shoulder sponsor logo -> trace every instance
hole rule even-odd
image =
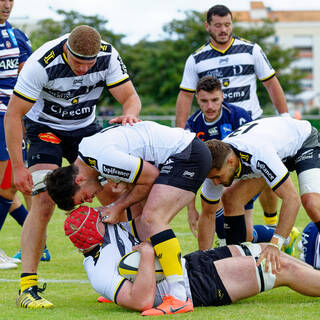
[[[55,144],[59,144],[61,141],[57,136],[50,132],[46,132],[48,133],[40,133],[38,136],[40,140],[51,143]]]
[[[251,155],[247,153],[241,152],[240,151],[239,155],[241,159],[245,162],[250,162],[251,159]]]
[[[94,168],[98,168],[97,160],[94,158],[87,157],[86,159],[86,163],[90,166]]]
[[[1,33],[3,37],[4,38],[8,38],[9,36],[8,32],[6,31],[8,30],[2,30]]]
[[[48,55],[43,58],[45,59],[43,59],[46,64],[47,64],[51,61],[49,60],[53,60],[55,58],[55,54],[54,51],[51,51]]]
[[[267,164],[262,161],[258,160],[260,161],[257,161],[257,169],[261,171],[267,179],[271,182],[276,178],[276,176],[273,172],[267,165]]]
[[[104,174],[115,176],[127,179],[130,177],[131,171],[126,170],[115,167],[110,166],[103,164],[103,165],[102,169]]]

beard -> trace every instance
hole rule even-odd
[[[210,31],[209,30],[209,34],[212,39],[217,43],[222,45],[228,43],[230,40],[232,36],[232,33],[229,34],[227,40],[223,41],[219,40],[217,36],[217,35]]]

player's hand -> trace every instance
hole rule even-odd
[[[139,244],[134,246],[132,249],[138,251],[142,254],[142,252],[147,253],[154,255],[155,255],[153,246],[151,244],[149,241],[144,241]]]
[[[264,267],[266,272],[271,272],[274,274],[280,271],[280,266],[281,268],[280,261],[280,250],[276,245],[272,243],[268,243],[263,250],[260,255],[258,260],[257,261],[257,265],[258,267],[261,263],[262,267]]]
[[[133,125],[133,124],[141,121],[140,119],[133,115],[127,114],[129,115],[122,115],[114,118],[109,121],[109,124],[122,123],[120,124],[125,125],[127,123],[131,124],[129,125]]]
[[[190,229],[194,236],[197,238],[197,230],[198,226],[199,214],[197,210],[188,208],[188,221]]]
[[[14,183],[17,189],[18,190],[24,194],[28,195],[32,195],[33,181],[31,173],[23,166],[22,167],[14,170]]]
[[[123,211],[123,209],[113,203],[111,203],[111,204],[105,207],[99,207],[98,209],[100,213],[100,218],[103,223],[114,224],[120,222],[121,215]]]

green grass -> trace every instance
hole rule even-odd
[[[96,302],[98,295],[86,281],[87,277],[82,266],[82,255],[74,248],[69,240],[65,237],[63,229],[64,213],[57,209],[49,224],[47,244],[52,256],[52,262],[41,262],[39,269],[39,279],[47,279],[47,289],[42,296],[54,303],[55,308],[51,310],[35,310],[17,309],[15,303],[19,285],[20,268],[11,270],[0,270],[0,319],[30,319],[34,320],[41,319],[106,319],[121,320],[140,319],[141,317],[139,313],[123,309],[113,304],[100,304]],[[246,299],[229,306],[221,307],[196,308],[194,313],[169,316],[165,318],[186,319],[213,319],[217,320],[234,319],[244,320],[263,319],[296,319],[313,320],[319,318],[320,302],[319,298],[306,297],[296,293],[287,288],[278,288],[251,298]],[[188,227],[186,210],[182,210],[172,222],[172,227],[177,234],[184,254],[197,249],[197,242],[190,232]],[[0,247],[5,250],[8,255],[13,255],[19,248],[20,226],[9,216],[0,234]],[[301,208],[295,225],[301,231],[309,220],[304,210]],[[263,213],[257,201],[255,207],[254,222],[263,224]],[[67,283],[63,282],[57,283],[49,281],[54,279],[67,280],[84,280],[80,282]]]

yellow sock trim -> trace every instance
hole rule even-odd
[[[32,286],[37,286],[38,284],[38,275],[31,275],[27,276],[20,278],[20,282],[21,292],[22,292]]]
[[[154,249],[161,265],[164,273],[166,277],[174,275],[183,275],[183,272],[181,262],[181,251],[180,246],[178,241],[175,237],[168,240],[161,242],[154,246]]]
[[[277,215],[276,215],[272,217],[270,217],[264,216],[264,218],[265,224],[270,225],[276,225],[278,220],[277,217]]]

